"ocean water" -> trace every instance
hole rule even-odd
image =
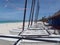
[[[11,23],[20,22],[24,22],[22,21],[0,21],[0,23]]]
[[[19,20],[21,21],[0,21],[0,23],[12,23],[23,22],[23,20]],[[27,22],[28,22],[28,20],[24,21]]]

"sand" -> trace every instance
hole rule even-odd
[[[24,23],[20,22],[15,22],[13,23],[0,23],[0,34],[5,34],[9,35],[9,33],[10,35],[9,30],[12,30],[22,28],[22,24]],[[27,21],[25,24],[25,27],[27,27],[28,23]]]

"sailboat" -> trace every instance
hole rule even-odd
[[[25,22],[26,12],[27,4],[27,0],[25,0],[25,8],[24,13],[23,24],[23,28],[21,32],[17,35],[0,35],[0,45],[59,45],[60,41],[60,35],[56,35],[48,34],[50,33],[46,31],[48,30],[42,29],[41,28],[39,29],[33,26],[28,28],[27,30],[24,30]],[[33,0],[34,4],[35,2],[34,1],[36,0]],[[32,19],[31,22],[33,21]],[[41,23],[39,24],[41,25]],[[37,24],[37,26],[38,26],[38,25]],[[40,27],[41,27],[42,26],[40,26]],[[29,28],[30,28],[30,29],[29,30]]]

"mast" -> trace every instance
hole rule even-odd
[[[39,2],[39,0],[37,2],[37,4],[35,16],[35,23],[37,23],[39,12],[40,7]]]
[[[24,11],[23,22],[22,32],[19,33],[18,36],[24,31],[25,22],[26,14],[27,2],[27,0],[25,0],[25,6]],[[22,39],[18,39],[14,44],[14,45],[18,45],[16,44]]]
[[[32,14],[33,4],[33,0],[32,1],[30,13],[29,19],[28,28],[29,28],[30,23]]]
[[[24,11],[23,22],[22,32],[19,33],[19,36],[24,30],[25,24],[26,14],[27,2],[27,0],[25,0],[25,6]]]
[[[35,4],[36,0],[33,0],[33,6],[32,13],[31,22],[31,26],[33,23],[33,18],[34,14]]]

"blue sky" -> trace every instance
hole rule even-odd
[[[0,21],[4,21],[5,19],[5,21],[12,20],[22,20],[23,19],[24,7],[24,1],[26,0],[0,0]],[[60,0],[40,0],[40,7],[39,18],[42,18],[44,16],[49,17],[47,16],[52,15],[59,10],[60,10],[60,5],[59,7],[60,1]],[[26,21],[29,17],[30,12],[31,0],[28,0],[27,12],[26,19]],[[36,1],[37,1],[38,0],[36,0]]]

